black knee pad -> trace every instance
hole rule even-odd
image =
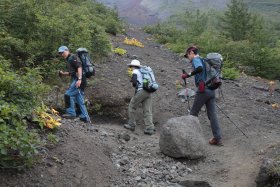
[[[81,114],[81,110],[79,104],[77,103],[75,103],[76,111],[77,116]]]
[[[64,97],[65,104],[65,108],[69,108],[70,106],[70,96],[65,94]]]

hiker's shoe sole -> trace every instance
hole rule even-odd
[[[151,135],[155,134],[155,130],[151,129],[153,130],[144,130],[144,134]]]
[[[81,121],[85,123],[90,123],[90,121],[86,118],[80,118],[80,122]]]
[[[63,113],[62,118],[69,119],[75,119],[76,117],[77,116],[73,116],[69,114],[64,114]]]
[[[128,129],[132,131],[135,131],[135,127],[132,126],[128,124],[126,124],[125,123],[124,128]]]

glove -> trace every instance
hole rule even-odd
[[[204,81],[200,81],[199,84],[198,89],[200,93],[203,93],[205,90],[205,82]]]
[[[185,79],[191,77],[191,73],[183,73],[181,76],[182,79]]]

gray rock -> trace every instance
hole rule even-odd
[[[261,165],[259,173],[255,181],[256,181],[256,185],[257,187],[270,186],[276,186],[280,185],[280,173],[276,171],[280,169],[280,161],[277,161],[277,159],[271,159],[267,158],[265,159],[264,159]]]
[[[186,116],[178,117],[170,119],[164,124],[160,134],[159,146],[161,151],[168,156],[175,158],[179,158],[198,159],[206,156],[206,145],[205,140],[202,135],[202,130],[198,118],[190,115]]]
[[[130,135],[127,133],[122,133],[124,134],[119,134],[118,137],[120,139],[124,139],[122,140],[129,141],[131,139]]]

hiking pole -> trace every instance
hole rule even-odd
[[[80,89],[78,89],[78,91],[82,100],[82,101],[84,104],[85,106],[85,100],[84,102],[83,96],[80,91]],[[88,120],[91,125],[91,120],[87,111],[87,116],[86,117]]]
[[[221,96],[224,102],[225,102],[225,101],[222,89],[221,88],[220,86],[218,93],[219,91],[219,96]]]
[[[186,72],[183,68],[182,70],[182,73],[185,74],[186,74]],[[184,80],[184,83],[186,87],[186,78],[182,79]]]
[[[186,94],[188,105],[188,111],[187,111],[189,114],[190,110],[190,106],[188,92],[187,93],[188,89],[187,91],[188,88],[187,87],[186,78],[182,79],[184,80],[184,82],[186,90]],[[182,73],[185,74],[186,74],[186,72],[183,68],[182,70]]]
[[[228,118],[231,123],[235,125],[238,130],[247,138],[249,137],[237,126],[225,112],[216,104],[217,108],[221,109],[220,110],[224,115],[225,116]]]

